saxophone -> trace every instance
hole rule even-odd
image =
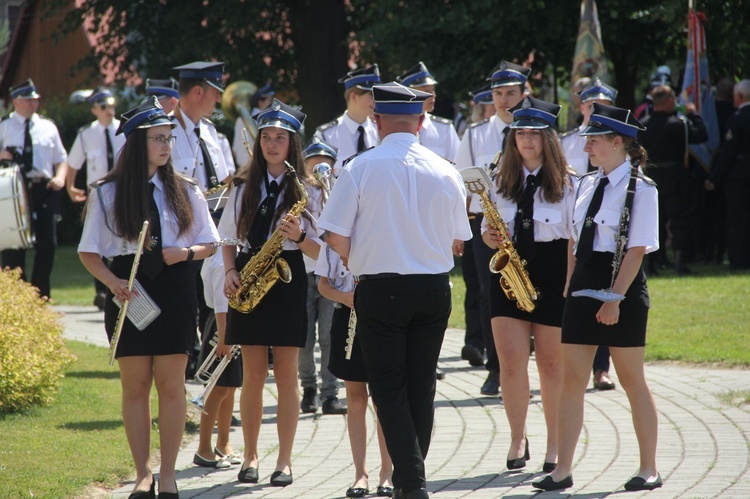
[[[229,306],[238,311],[247,314],[254,310],[271,288],[280,280],[285,283],[289,283],[292,278],[291,270],[288,264],[284,259],[279,257],[286,239],[277,228],[270,237],[263,245],[258,253],[253,256],[240,272],[241,285],[239,290],[228,300]],[[285,161],[288,175],[293,179],[302,199],[293,205],[287,213],[298,217],[304,212],[308,199],[307,191],[299,179],[295,170],[289,163]]]
[[[465,179],[466,188],[473,194],[478,195],[481,208],[488,223],[492,228],[499,230],[503,237],[498,247],[498,251],[494,254],[489,263],[490,271],[496,274],[501,273],[500,284],[501,288],[509,300],[517,301],[517,307],[526,312],[532,312],[535,308],[535,302],[539,296],[537,291],[531,283],[526,267],[526,261],[520,258],[512,242],[508,227],[491,201],[487,193],[484,182],[478,179]],[[486,172],[481,172],[486,178]]]

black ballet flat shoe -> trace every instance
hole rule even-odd
[[[257,483],[259,480],[259,476],[258,469],[254,467],[246,467],[248,468],[241,469],[238,474],[238,480],[243,483]]]
[[[630,491],[634,491],[653,490],[663,486],[663,480],[658,472],[656,478],[652,480],[647,480],[640,477],[636,476],[630,479],[624,486],[626,490]]]
[[[548,491],[558,490],[568,488],[573,486],[573,480],[571,475],[558,482],[554,481],[551,477],[551,475],[547,475],[543,479],[532,482],[532,487],[543,490]]]
[[[128,499],[156,499],[155,486],[155,479],[152,475],[152,483],[150,489],[147,491],[139,491],[131,493],[128,497]]]
[[[392,497],[393,495],[393,487],[389,486],[378,485],[377,490],[377,496],[382,497]]]
[[[525,436],[525,452],[524,456],[511,460],[507,460],[506,465],[509,470],[514,470],[523,468],[526,466],[526,462],[530,459],[529,446],[528,438]]]
[[[179,499],[179,493],[177,492],[162,492],[160,491],[158,495],[158,499]],[[177,488],[176,485],[176,481],[175,484],[175,489]]]
[[[346,492],[346,498],[360,498],[364,497],[369,494],[369,489],[362,487],[349,487]]]
[[[542,471],[546,473],[551,473],[556,467],[557,463],[553,462],[544,462],[543,466]]]
[[[287,474],[281,471],[274,471],[271,476],[270,484],[273,486],[285,487],[293,483],[293,478],[292,473],[290,468],[290,472],[291,473]]]

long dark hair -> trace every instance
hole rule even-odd
[[[241,206],[237,224],[237,238],[245,238],[249,233],[261,200],[261,186],[264,182],[264,176],[268,170],[267,161],[262,154],[260,132],[256,139],[253,149],[253,156],[249,167],[238,173],[238,177],[244,181],[245,187],[242,197]],[[295,169],[300,180],[311,185],[317,185],[306,170],[301,151],[301,143],[298,134],[286,131],[290,135],[289,152],[286,159]],[[290,179],[283,182],[284,195],[281,203],[275,211],[272,227],[276,224],[282,214],[290,209],[301,197],[295,182]],[[309,219],[308,214],[303,214],[303,216]]]
[[[146,136],[147,129],[135,129],[127,138],[113,169],[96,184],[115,182],[115,196],[112,217],[114,224],[112,228],[116,235],[129,241],[137,241],[143,221],[150,218],[150,199],[148,169],[148,146]],[[163,184],[167,204],[177,219],[179,230],[178,235],[184,234],[192,226],[194,219],[192,208],[187,192],[189,181],[174,171],[171,155],[166,164],[158,168],[157,172]],[[82,215],[85,220],[88,201]]]
[[[542,145],[542,168],[544,172],[541,183],[541,195],[544,200],[550,203],[555,203],[562,200],[564,193],[564,187],[569,181],[569,171],[567,163],[555,133],[551,127],[541,129]],[[499,194],[518,203],[521,199],[524,189],[523,159],[516,145],[516,135],[517,129],[511,129],[503,155],[500,172],[496,180]]]

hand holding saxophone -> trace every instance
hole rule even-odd
[[[232,296],[237,293],[240,288],[241,284],[241,279],[239,273],[236,269],[231,269],[226,272],[224,291],[227,297]]]
[[[291,214],[288,214],[279,222],[278,227],[281,234],[288,239],[295,242],[300,241],[302,237],[303,230],[301,226],[301,222],[299,217]]]

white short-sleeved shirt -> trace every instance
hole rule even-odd
[[[356,157],[344,167],[319,220],[319,228],[351,239],[351,247],[348,263],[350,270],[356,275],[384,273],[415,274],[435,274],[449,271],[453,267],[452,242],[456,240],[469,240],[472,236],[465,207],[466,191],[460,174],[450,163],[418,143],[417,137],[409,133],[393,133],[384,138],[381,145]]]
[[[441,157],[449,161],[454,162],[458,151],[459,143],[459,139],[455,129],[451,120],[425,113],[425,115],[419,135],[419,139],[420,143]]]
[[[355,121],[345,112],[342,116],[333,121],[320,126],[315,132],[315,136],[329,144],[338,148],[337,159],[333,167],[333,174],[338,177],[344,161],[357,153],[358,133],[358,128],[360,124]],[[380,143],[380,139],[376,124],[368,118],[361,125],[364,129],[365,133],[365,147],[368,148],[376,146]]]
[[[80,170],[85,162],[88,182],[90,184],[100,179],[108,173],[107,149],[106,145],[105,130],[109,133],[114,156],[113,167],[126,140],[124,134],[115,135],[120,123],[116,118],[106,128],[101,122],[97,120],[80,129],[68,157],[68,164],[75,170]]]
[[[224,293],[225,277],[224,267],[222,253],[219,252],[204,261],[200,272],[203,283],[204,297],[207,306],[213,309],[215,313],[226,313],[228,310],[228,299]]]
[[[114,205],[116,184],[111,181],[91,190],[81,239],[78,248],[78,252],[95,253],[106,258],[134,254],[137,249],[137,240],[129,241],[114,234],[116,229],[112,209]],[[154,197],[159,210],[163,247],[187,247],[191,245],[218,242],[218,233],[209,213],[206,201],[196,185],[190,184],[185,187],[192,207],[194,221],[189,230],[180,236],[177,219],[166,202],[162,181],[157,173],[151,179],[155,186]]]
[[[488,167],[498,152],[502,150],[504,136],[503,131],[509,126],[495,114],[488,119],[469,126],[461,139],[455,162],[458,169],[474,166]],[[477,196],[472,196],[469,211],[473,213],[480,213],[481,209]]]
[[[563,152],[568,163],[575,171],[577,175],[582,176],[588,172],[589,156],[584,150],[586,143],[586,137],[580,135],[580,132],[586,127],[582,126],[561,136],[561,143]]]
[[[244,144],[244,138],[243,131],[246,127],[244,120],[239,116],[235,122],[233,143],[232,144],[232,152],[234,153],[234,157],[236,161],[236,167],[240,168],[250,163],[250,156],[248,153]],[[254,145],[254,140],[250,134],[250,130],[248,130],[248,140],[251,151]],[[253,117],[256,114],[252,114]]]
[[[534,197],[534,241],[539,242],[547,242],[559,239],[570,239],[572,230],[572,220],[577,180],[575,176],[568,174],[568,184],[564,186],[563,197],[559,202],[551,203],[543,199],[541,187],[536,190]],[[518,204],[512,200],[498,194],[493,190],[490,197],[497,209],[499,214],[506,224],[511,234],[515,236],[515,218]],[[486,232],[488,225],[486,217],[482,224],[482,233]],[[524,184],[530,172],[524,166]]]
[[[194,130],[196,126],[200,128],[200,137],[204,139],[219,182],[230,176],[219,141],[216,129],[212,122],[203,117],[198,124],[192,123],[188,117],[177,108],[171,118],[177,126],[172,132],[177,138],[172,150],[172,160],[176,171],[184,175],[195,179],[202,192],[208,191],[208,185],[202,152],[199,146],[199,140]]]
[[[608,175],[609,183],[605,188],[601,208],[595,216],[597,225],[594,239],[593,250],[601,252],[614,252],[616,248],[616,239],[630,177],[631,163],[627,160]],[[629,237],[627,248],[644,246],[647,254],[659,249],[658,216],[658,196],[656,187],[639,176],[636,182],[636,189],[630,219]],[[590,202],[596,188],[604,175],[601,169],[597,172],[581,178],[578,196],[575,202],[573,236],[577,244]]]
[[[219,233],[222,238],[237,238],[237,225],[242,197],[246,184],[242,183],[238,188],[232,188],[226,203],[218,228]],[[303,182],[308,194],[308,201],[306,210],[313,214],[320,213],[322,204],[322,195],[321,190]],[[304,216],[300,216],[301,228],[306,231],[306,238],[320,243],[316,216],[311,222]],[[288,238],[284,243],[283,250],[298,250],[299,246]],[[283,219],[287,212],[283,212],[276,222],[269,228],[269,237],[276,229],[279,221]],[[268,174],[268,181],[276,180],[280,184],[286,176],[286,171],[276,178]],[[266,197],[265,183],[261,183],[260,205]],[[245,234],[239,237],[245,248],[251,248]],[[277,198],[276,208],[280,205],[284,198],[284,187]]]
[[[339,254],[334,251],[327,245],[323,243],[320,250],[320,254],[315,269],[315,274],[327,279],[332,287],[342,292],[352,292],[355,288],[355,283],[354,276],[349,269],[346,268]]]
[[[55,174],[54,166],[67,160],[67,153],[63,146],[58,130],[53,121],[34,113],[31,117],[30,128],[33,150],[33,170],[25,175],[30,178],[46,178],[51,179]],[[8,118],[0,121],[0,150],[4,150],[9,147],[15,147],[20,154],[23,150],[25,139],[25,124],[26,118],[14,111],[10,114]]]

